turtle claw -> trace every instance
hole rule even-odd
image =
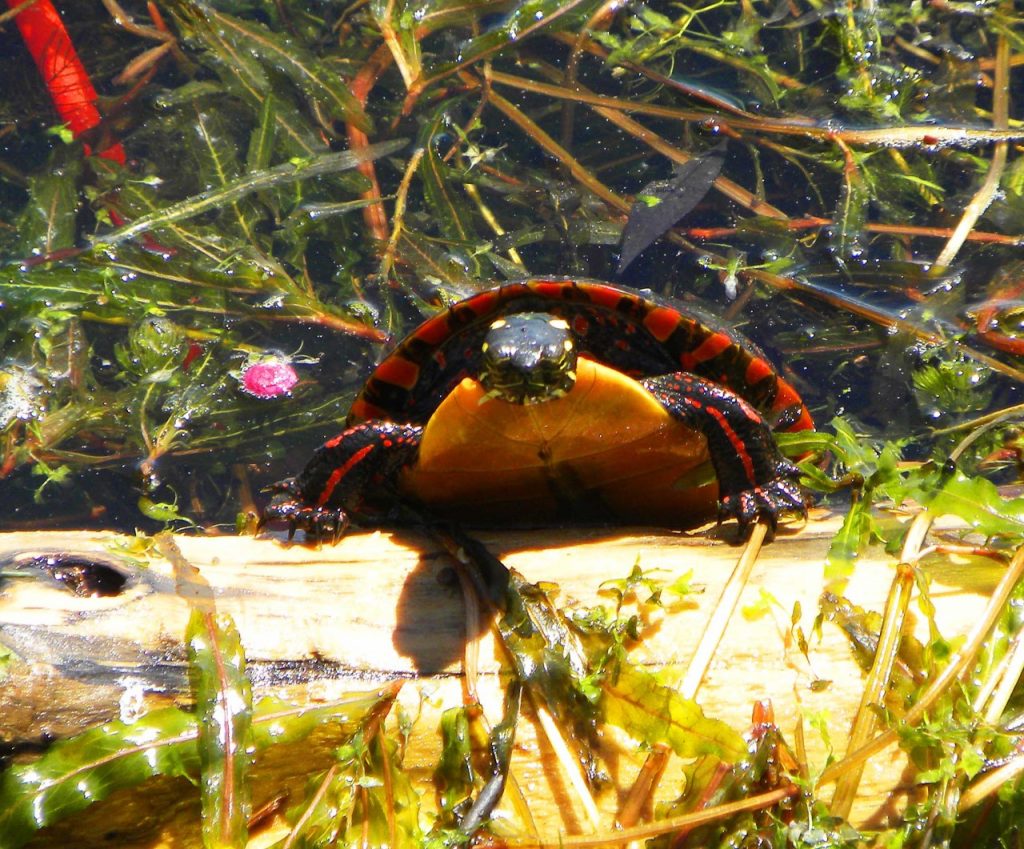
[[[799,471],[791,462],[780,460],[776,468],[777,476],[761,485],[722,496],[719,507],[719,523],[732,517],[737,520],[741,539],[747,537],[754,522],[764,520],[774,534],[781,512],[795,511],[807,516],[807,506],[801,491],[793,479],[799,475]]]
[[[327,508],[309,505],[302,500],[295,479],[288,479],[267,487],[264,491],[277,493],[278,497],[264,510],[257,524],[257,534],[269,523],[276,521],[283,521],[288,523],[288,542],[292,541],[297,530],[302,529],[307,536],[318,541],[329,538],[334,545],[343,537],[350,523],[347,513],[342,508]]]

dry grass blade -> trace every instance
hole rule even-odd
[[[856,713],[847,748],[847,753],[855,751],[867,743],[879,723],[873,707],[884,703],[902,636],[914,580],[912,563],[916,562],[933,517],[926,511],[916,516],[908,533],[900,562],[897,566],[884,611],[883,620],[871,669],[865,681],[860,704]],[[856,796],[864,767],[863,762],[846,771],[836,783],[831,809],[839,816],[848,817]]]
[[[951,237],[935,260],[935,269],[938,273],[950,265],[978,220],[993,201],[1006,166],[1008,150],[1008,142],[999,140],[995,144],[991,163],[983,183],[966,208]],[[1006,35],[1001,33],[998,38],[995,62],[995,82],[993,94],[993,123],[996,130],[1007,130],[1009,122],[1009,41]],[[1012,4],[1003,3],[1007,10],[1012,10]]]
[[[764,522],[757,522],[732,573],[717,602],[691,659],[685,676],[678,689],[684,698],[691,699],[695,697],[735,609],[744,588],[757,561],[757,557],[766,538],[769,528]]]
[[[920,722],[950,685],[960,677],[976,659],[992,628],[1017,585],[1024,576],[1024,545],[1017,550],[1002,578],[990,597],[984,614],[970,631],[965,642],[951,658],[948,664],[926,689],[915,704],[900,720],[903,725],[912,726]],[[861,746],[824,770],[818,780],[819,787],[836,782],[852,769],[896,742],[899,732],[895,729],[890,729]]]
[[[752,796],[741,801],[717,806],[689,814],[664,819],[630,828],[618,829],[595,835],[558,835],[536,841],[508,839],[505,844],[516,849],[554,849],[558,847],[573,847],[577,849],[593,849],[653,838],[684,829],[691,829],[697,826],[726,819],[740,813],[765,809],[798,793],[797,787],[789,787]]]
[[[580,184],[618,211],[624,213],[628,212],[630,204],[626,199],[611,190],[596,178],[572,155],[536,123],[510,102],[491,90],[489,97],[489,103],[499,110],[548,153],[563,164]],[[475,78],[467,77],[475,83]]]
[[[564,774],[575,792],[578,800],[591,827],[598,831],[601,827],[601,819],[599,810],[581,768],[580,762],[573,754],[565,740],[558,725],[550,711],[536,699],[530,697],[531,705],[546,739],[553,750]]]
[[[704,111],[614,97],[538,81],[512,74],[495,71],[491,75],[494,83],[565,100],[618,111],[642,114],[693,123],[708,123],[732,129],[787,136],[800,136],[827,142],[839,140],[851,145],[894,147],[971,146],[988,142],[1014,142],[1024,137],[1024,130],[945,125],[939,126],[894,126],[875,128],[861,128],[822,126],[799,120],[762,117],[746,113],[726,118]]]
[[[395,253],[402,231],[408,193],[411,181],[417,170],[425,152],[424,148],[418,148],[413,153],[407,165],[396,195],[391,231],[384,253],[381,260],[379,273],[382,280],[388,280],[394,261]]]

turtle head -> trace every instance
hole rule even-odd
[[[564,396],[572,389],[576,379],[577,349],[568,325],[563,319],[541,313],[520,313],[502,317],[492,322],[482,345],[482,358],[479,379],[488,396],[519,404],[532,404]]]

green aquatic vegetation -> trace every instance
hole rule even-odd
[[[246,778],[253,748],[251,684],[245,672],[245,659],[240,637],[231,618],[197,607],[192,612],[185,636],[192,678],[192,689],[196,702],[204,843],[214,846],[244,846],[247,840],[247,823],[251,810]]]
[[[16,415],[5,418],[5,469],[33,467],[49,476],[43,502],[87,470],[143,464],[139,496],[160,503],[178,503],[194,457],[214,456],[203,468],[224,469],[235,459],[267,461],[266,442],[248,434],[271,431],[270,462],[282,455],[286,442],[341,416],[346,398],[385,339],[402,334],[418,315],[492,281],[532,272],[609,276],[630,194],[670,175],[650,153],[681,163],[715,148],[703,134],[719,120],[739,128],[708,201],[720,233],[694,245],[681,228],[669,236],[694,263],[637,275],[668,295],[749,287],[760,304],[786,275],[812,274],[821,258],[854,278],[871,251],[871,218],[881,209],[889,220],[916,223],[943,197],[944,164],[921,137],[941,120],[962,119],[965,77],[942,87],[891,45],[893,35],[914,27],[923,46],[944,25],[940,13],[883,4],[863,15],[813,7],[800,13],[720,1],[679,9],[639,3],[611,14],[598,3],[369,4],[335,20],[292,5],[259,4],[237,11],[178,1],[169,5],[176,50],[115,127],[133,156],[129,167],[95,156],[85,168],[79,141],[50,142],[25,177],[21,192],[3,196],[17,228],[3,236],[10,263],[1,274],[7,375],[26,368]],[[307,353],[317,362],[290,397],[258,405],[238,396],[232,372],[254,348]],[[147,371],[118,355],[146,321],[169,320],[186,332],[165,361]],[[839,87],[851,120],[883,122],[873,144],[811,120]],[[82,339],[75,385],[41,364],[41,348],[70,329]],[[1012,34],[1013,15],[996,4],[983,15],[959,20],[963,51],[982,51],[985,28]],[[654,114],[625,124],[620,111],[590,111],[588,94]],[[401,225],[389,220],[401,175],[407,178]],[[806,204],[784,204],[794,174],[806,185]],[[808,214],[826,220],[823,240],[795,225]],[[136,44],[122,33],[103,61],[130,55]],[[83,496],[95,502],[124,500],[111,486]],[[210,505],[204,520],[230,518],[231,504]],[[960,169],[983,169],[985,157],[955,159]],[[906,147],[898,157],[876,147],[892,138]],[[673,125],[685,127],[693,144],[676,146]],[[186,366],[191,344],[202,346],[200,366]],[[12,115],[30,107],[11,95]],[[543,63],[530,51],[550,44]],[[886,136],[885,122],[905,125]],[[213,474],[205,488],[224,488]]]
[[[738,760],[744,755],[743,742],[739,735],[722,722],[707,718],[696,702],[681,697],[674,689],[659,683],[656,677],[629,664],[610,668],[602,683],[604,721],[625,729],[633,738],[650,745],[667,743],[677,755],[687,758],[710,755],[727,762]]]
[[[9,767],[0,779],[0,822],[3,826],[3,846],[13,848],[27,843],[40,829],[105,799],[117,790],[136,787],[155,776],[183,777],[194,783],[199,780],[203,770],[199,744],[200,729],[196,714],[175,707],[152,711],[132,721],[116,720],[56,743],[44,755],[27,764]],[[388,708],[397,691],[392,686],[381,693],[350,696],[342,701],[313,708],[288,705],[275,698],[262,699],[254,706],[252,728],[256,759],[271,746],[301,742],[320,726],[332,723],[354,735],[362,722],[368,722]]]

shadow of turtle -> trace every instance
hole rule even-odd
[[[466,644],[488,632],[503,603],[508,581],[508,569],[479,541],[451,527],[434,527],[420,540],[428,543],[416,567],[406,578],[398,601],[393,645],[397,652],[408,658],[420,675],[462,674],[450,668],[464,656]],[[474,595],[475,615],[471,615],[467,603],[467,592]]]

